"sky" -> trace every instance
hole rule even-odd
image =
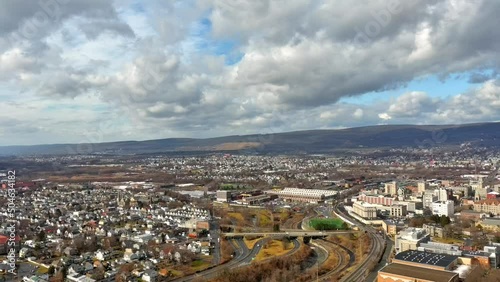
[[[0,145],[18,145],[68,143],[91,143],[124,140],[141,140],[180,137],[206,138],[226,135],[261,134],[310,129],[329,129],[386,124],[458,124],[500,120],[500,80],[498,72],[500,64],[500,1],[478,0],[361,0],[357,1],[323,0],[43,0],[2,0],[0,10]]]

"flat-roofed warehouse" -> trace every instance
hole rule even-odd
[[[295,202],[322,203],[329,199],[334,198],[338,191],[319,189],[311,189],[291,188],[287,187],[282,190],[278,191],[270,190],[265,193],[271,194],[275,194],[280,198],[286,201]]]
[[[419,251],[410,250],[398,253],[393,260],[394,263],[405,264],[423,268],[441,270],[451,270],[458,265],[458,256],[442,254],[434,253]]]
[[[459,282],[459,274],[454,272],[440,270],[430,269],[408,265],[401,264],[397,263],[392,263],[379,270],[377,278],[377,282],[394,282],[398,281],[413,282]]]

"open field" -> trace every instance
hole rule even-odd
[[[243,240],[246,245],[248,249],[253,249],[254,245],[263,237],[261,237],[245,236]]]
[[[242,214],[237,212],[229,212],[228,215],[231,219],[232,218],[238,222],[238,224],[243,225],[245,224],[245,220]]]
[[[255,259],[256,261],[260,261],[271,257],[280,256],[286,254],[293,246],[292,242],[288,242],[284,243],[283,241],[279,240],[273,240],[267,243],[266,243],[262,249],[257,255]]]

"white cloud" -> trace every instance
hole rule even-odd
[[[383,120],[389,120],[393,118],[388,114],[386,113],[380,113],[379,115],[378,113],[378,117]]]
[[[8,0],[8,9],[0,9],[0,97],[16,95],[24,101],[25,106],[36,108],[35,113],[46,117],[41,123],[34,115],[12,117],[26,126],[26,134],[11,142],[28,143],[32,140],[48,140],[55,135],[53,142],[63,142],[70,139],[69,135],[55,133],[50,124],[69,130],[67,108],[57,107],[47,110],[38,109],[34,104],[70,103],[75,118],[71,121],[83,131],[93,130],[101,119],[117,118],[119,133],[103,139],[122,139],[134,132],[143,139],[173,136],[207,136],[319,128],[331,128],[375,124],[381,120],[392,123],[447,123],[498,120],[500,116],[498,82],[494,75],[482,78],[478,88],[443,99],[414,89],[407,93],[399,93],[392,99],[381,96],[378,102],[354,104],[342,103],[342,98],[389,90],[397,93],[401,87],[416,79],[431,76],[447,77],[484,69],[497,73],[500,64],[499,3],[495,1],[401,1],[398,11],[389,13],[388,2],[383,0],[348,3],[344,1],[267,0],[153,1],[134,3],[128,0],[103,1],[97,0],[74,0],[54,8],[56,12],[33,36],[22,36],[23,30],[43,8],[25,0]],[[79,100],[91,96],[99,106],[77,107]],[[231,65],[225,65],[226,58],[241,51],[242,59]],[[371,35],[366,33],[367,28],[375,28]],[[87,121],[78,123],[79,116]]]

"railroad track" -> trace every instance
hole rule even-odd
[[[373,244],[371,249],[369,253],[365,258],[361,264],[357,267],[355,271],[343,277],[340,281],[353,282],[363,281],[366,277],[368,270],[368,266],[372,261],[374,257],[378,259],[379,255],[382,255],[384,250],[384,243],[380,237],[376,233],[368,232],[371,236]]]
[[[302,221],[303,219],[301,218],[297,218],[299,219],[289,219],[283,224],[283,228],[288,229],[301,229],[297,227]]]
[[[364,281],[367,275],[369,265],[375,257],[378,260],[383,254],[385,248],[385,244],[384,240],[380,237],[372,227],[360,223],[355,219],[347,215],[347,213],[342,212],[339,208],[339,204],[334,206],[334,211],[337,215],[341,214],[343,218],[348,218],[352,222],[356,224],[361,230],[367,232],[370,236],[372,240],[371,248],[369,253],[364,259],[360,265],[358,265],[354,271],[342,277],[341,282],[353,282]],[[342,204],[340,202],[340,207]]]
[[[339,261],[335,267],[331,270],[319,276],[317,280],[322,281],[330,281],[331,276],[335,275],[340,273],[352,265],[354,261],[354,255],[351,251],[344,247],[340,245],[327,240],[318,240],[322,245],[335,253],[339,259]],[[349,256],[349,260],[345,259],[346,255]],[[339,251],[340,248],[343,252]]]

